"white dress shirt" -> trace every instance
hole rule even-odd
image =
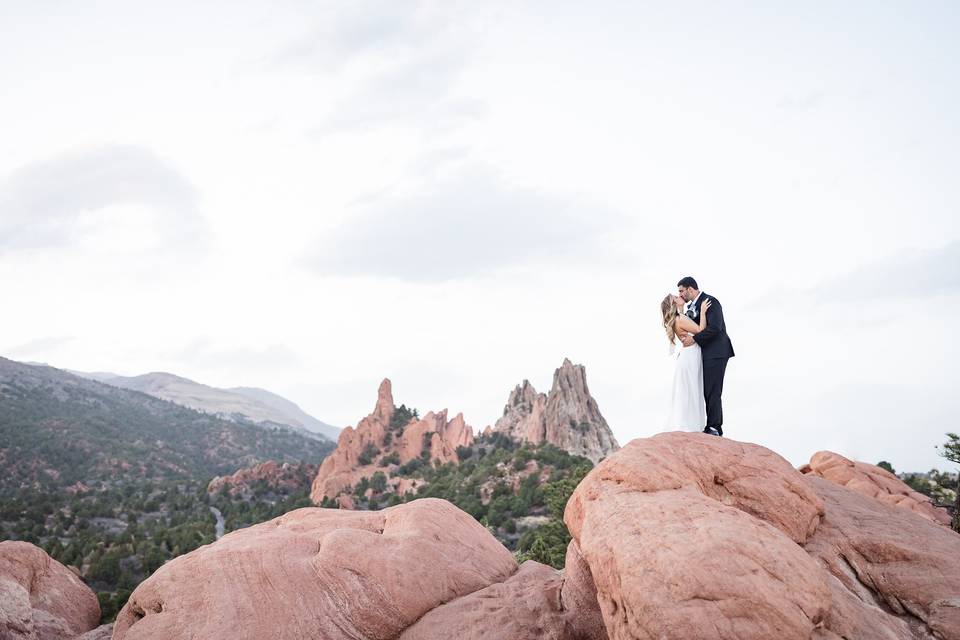
[[[696,303],[703,294],[701,290],[696,298],[692,301],[686,303],[685,308],[685,313],[690,310],[695,308]]]

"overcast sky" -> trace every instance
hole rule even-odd
[[[737,355],[728,366],[724,397],[726,435],[770,446],[798,465],[822,448],[911,471],[945,465],[933,447],[959,426],[957,321],[960,303],[960,5],[952,2],[657,3],[473,2],[90,2],[0,0],[0,355],[67,368],[130,375],[164,369],[214,386],[260,386],[285,395],[322,420],[345,427],[372,410],[379,380],[391,377],[397,403],[461,413],[477,429],[497,420],[512,386],[526,378],[544,392],[565,356],[586,366],[592,392],[621,443],[664,429],[673,365],[659,320],[659,301],[686,274],[721,301]]]

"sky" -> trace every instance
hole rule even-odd
[[[526,379],[545,392],[564,357],[586,366],[589,387],[620,443],[664,431],[674,364],[659,318],[659,302],[687,274],[720,301],[737,355],[728,366],[724,389],[725,435],[771,447],[797,466],[823,448],[869,462],[889,460],[899,471],[949,467],[934,447],[960,428],[956,331],[960,294],[960,9],[956,3],[542,2],[97,2],[0,0],[0,356],[72,369],[133,375],[164,370],[215,386],[258,386],[282,394],[331,425],[353,425],[373,408],[380,379],[391,378],[397,404],[462,414],[478,430],[496,421],[513,386]]]

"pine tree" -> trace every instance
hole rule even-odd
[[[949,461],[954,463],[960,465],[960,436],[954,433],[946,433],[948,440],[942,447],[937,447],[940,451],[940,455]],[[960,472],[958,472],[958,477],[956,497],[952,525],[954,531],[960,532]]]

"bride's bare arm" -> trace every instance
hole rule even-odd
[[[676,327],[678,333],[685,332],[692,335],[700,332],[704,327],[699,326],[686,316],[680,314],[677,318]],[[704,322],[701,318],[701,326]]]

